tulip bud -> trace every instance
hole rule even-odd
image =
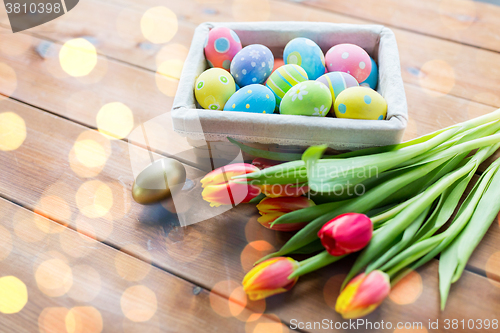
[[[202,196],[205,201],[209,202],[212,207],[217,207],[221,205],[234,205],[248,202],[259,195],[261,192],[259,187],[251,184],[245,183],[246,179],[240,179],[236,182],[229,179],[235,176],[242,175],[259,171],[259,169],[252,165],[244,163],[235,163],[216,169],[209,173],[200,181],[204,189],[202,193]]]
[[[272,160],[264,158],[255,158],[252,162],[252,164],[262,170],[280,164],[284,162]]]
[[[287,184],[268,184],[266,185],[260,185],[262,192],[267,196],[272,198],[281,197],[297,197],[305,195],[309,191],[309,187],[307,185]]]
[[[307,208],[315,205],[314,201],[302,196],[300,197],[292,197],[264,198],[257,206],[259,212],[262,216],[258,218],[258,222],[268,229],[283,231],[294,231],[299,230],[305,226],[308,221],[296,223],[277,224],[271,227],[271,223],[284,214],[297,210]]]
[[[349,283],[341,293],[337,300],[335,310],[342,315],[343,319],[353,319],[362,317],[374,311],[389,294],[391,289],[389,276],[385,273],[381,271],[373,271],[367,275],[363,273],[359,275],[351,281]]]
[[[326,223],[318,232],[318,236],[320,239],[327,252],[333,256],[340,256],[361,250],[369,243],[372,237],[373,227],[371,220],[365,214],[351,213],[340,215]]]
[[[242,283],[244,291],[248,294],[250,300],[259,300],[276,294],[285,292],[289,290],[294,286],[298,279],[298,277],[293,279],[288,279],[288,276],[294,272],[299,267],[299,263],[291,258],[283,257],[269,259],[259,264],[247,273]]]

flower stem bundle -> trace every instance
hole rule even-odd
[[[332,156],[324,154],[327,146],[314,146],[307,149],[298,161],[297,154],[262,153],[260,157],[283,161],[294,160],[250,172],[241,172],[230,177],[230,184],[240,184],[263,189],[262,194],[271,185],[309,189],[308,202],[299,198],[264,200],[259,209],[263,217],[261,223],[271,229],[287,231],[299,229],[279,250],[260,259],[253,271],[268,277],[256,288],[249,279],[245,279],[245,290],[252,290],[252,298],[256,299],[260,295],[270,295],[288,290],[296,283],[299,277],[331,264],[355,252],[360,251],[344,282],[336,308],[346,319],[365,315],[374,310],[388,294],[387,290],[407,274],[441,254],[439,269],[441,302],[444,309],[451,285],[459,279],[472,253],[484,236],[500,208],[500,159],[491,164],[461,204],[461,199],[479,166],[500,148],[500,109],[486,115],[458,124],[398,145],[371,148]],[[309,258],[299,262],[284,256],[299,254],[314,254]],[[252,154],[259,155],[259,151],[252,148]],[[277,260],[287,265],[271,264]],[[279,276],[279,282],[273,280],[272,276]],[[293,209],[286,206],[293,203]]]

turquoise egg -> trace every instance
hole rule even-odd
[[[292,40],[285,46],[283,58],[286,64],[295,64],[301,66],[306,72],[309,80],[315,80],[325,73],[325,57],[320,47],[313,41],[311,39],[300,37]]]
[[[372,63],[371,71],[367,79],[364,81],[360,83],[360,86],[368,87],[373,89],[375,90],[377,86],[378,82],[378,67],[376,63],[373,58],[369,57],[371,58],[371,65]]]
[[[231,96],[227,103],[225,104],[224,111],[234,111],[269,114],[274,112],[276,105],[276,100],[272,91],[265,86],[258,84],[252,84],[243,87]]]

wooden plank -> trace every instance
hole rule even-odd
[[[497,32],[500,27],[498,19],[500,12],[500,6],[477,1],[457,0],[448,0],[437,3],[431,0],[415,1],[408,1],[386,0],[380,1],[370,0],[366,1],[360,0],[346,2],[337,0],[300,0],[301,3],[344,15],[382,24],[436,37],[495,51],[500,51],[500,40]],[[419,13],[413,16],[412,13]]]
[[[71,151],[78,136],[87,129],[66,120],[52,116],[11,100],[0,101],[1,109],[9,109],[23,118],[28,126],[26,140],[18,149],[10,152],[0,152],[0,157],[3,162],[0,168],[0,193],[7,198],[81,232],[95,237],[144,260],[150,259],[153,264],[208,289],[214,289],[226,297],[231,295],[256,258],[277,248],[283,244],[287,236],[264,229],[256,222],[256,209],[250,205],[243,205],[200,223],[184,228],[178,228],[175,216],[158,205],[146,207],[133,203],[130,197],[130,187],[133,181],[127,144],[119,140],[110,142],[110,155],[103,170],[89,179],[77,176],[84,173],[77,168],[70,169]],[[401,311],[399,305],[388,302],[370,318],[380,318],[386,321],[414,321],[449,316],[486,318],[497,313],[499,290],[482,277],[467,273],[461,288],[451,296],[454,300],[446,312],[440,314],[437,308],[436,270],[431,264],[419,272],[424,278],[424,292],[419,300]],[[324,298],[323,289],[330,277],[346,272],[348,261],[303,278],[292,292],[250,306],[263,308],[265,302],[267,313],[274,313],[285,322],[291,323],[294,318],[300,321],[320,321],[325,318],[340,320],[328,305],[336,294],[328,289],[328,302]],[[193,209],[206,217],[213,213],[200,198],[200,190],[197,180],[203,173],[186,166],[188,176],[196,186],[188,191],[187,207],[176,206],[177,209]],[[139,245],[148,252],[126,248],[131,244]],[[469,306],[463,308],[463,299],[467,299]],[[478,293],[479,297],[473,296],[471,292]],[[134,155],[137,160],[142,156]],[[73,170],[79,170],[77,175]]]
[[[229,300],[152,266],[149,262],[144,262],[67,228],[0,198],[0,292],[5,293],[7,288],[13,292],[13,297],[7,305],[5,300],[0,301],[3,311],[7,306],[12,314],[0,313],[2,332],[135,332],[139,331],[159,332],[165,329],[180,332],[191,332],[203,327],[203,331],[212,332],[228,331],[241,332],[249,325],[240,319],[253,316],[262,324],[288,331],[274,316],[261,316],[239,305],[234,298]],[[15,276],[27,289],[27,298],[10,285],[8,276]],[[238,316],[220,316],[217,312],[221,309],[213,306],[232,308]],[[147,252],[137,245],[129,244],[128,248]],[[47,229],[56,232],[46,233]]]

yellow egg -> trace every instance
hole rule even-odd
[[[363,119],[370,120],[382,120],[386,118],[387,112],[387,103],[383,97],[376,91],[370,88],[359,86],[361,87],[351,87],[341,92],[336,98],[334,106],[335,114],[337,118]]]
[[[176,160],[168,158],[164,158],[154,162],[144,169],[137,177],[133,185],[132,191],[132,195],[135,201],[141,204],[151,204],[167,198],[171,195],[172,191],[179,190],[183,185],[186,179],[186,172],[184,166]]]
[[[202,73],[197,79],[195,87],[195,95],[196,99],[202,108],[212,110],[223,110],[224,107],[229,98],[235,93],[236,89],[235,83],[233,78],[229,72],[223,69],[217,68],[211,68]]]

